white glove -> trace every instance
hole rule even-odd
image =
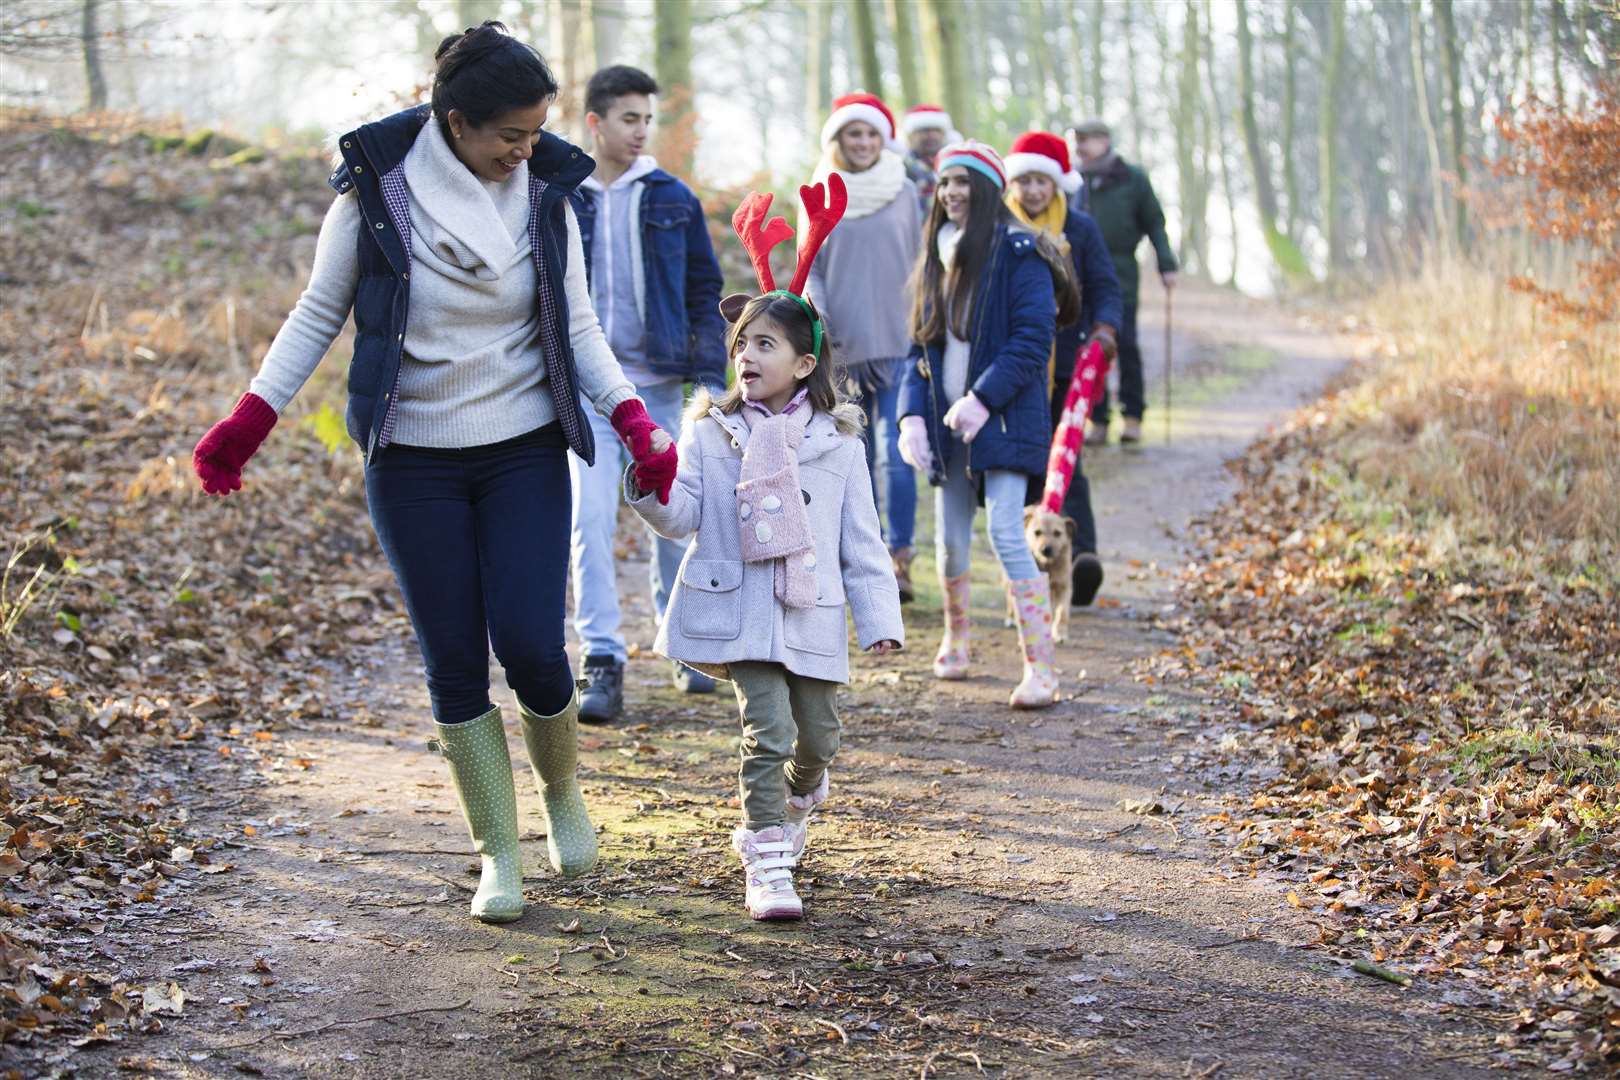
[[[972,392],[968,392],[948,409],[943,418],[944,425],[958,433],[964,443],[971,443],[988,420],[990,414],[988,409]]]
[[[932,473],[932,454],[925,420],[921,416],[912,415],[901,419],[898,443],[900,455],[905,462],[915,469]]]

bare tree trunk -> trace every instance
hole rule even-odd
[[[1436,240],[1446,247],[1450,246],[1450,226],[1442,175],[1444,170],[1438,135],[1429,100],[1426,67],[1423,48],[1422,0],[1416,0],[1408,8],[1412,66],[1414,81],[1415,103],[1424,135],[1431,200],[1431,229]]]
[[[1076,102],[1076,110],[1085,115],[1074,119],[1089,118],[1097,114],[1097,105],[1089,97],[1091,59],[1082,48],[1085,38],[1080,23],[1078,9],[1078,0],[1060,0],[1064,13],[1064,22],[1067,27],[1070,41],[1070,51],[1075,60],[1076,75],[1072,93]]]
[[[1091,0],[1090,25],[1091,38],[1090,51],[1093,107],[1096,116],[1103,117],[1106,108],[1105,85],[1104,20],[1105,9],[1103,0]]]
[[[1051,91],[1055,83],[1053,54],[1046,24],[1046,15],[1042,0],[1023,0],[1023,36],[1033,62],[1035,87],[1034,96],[1033,127],[1046,129],[1053,114],[1051,106]]]
[[[107,86],[100,56],[100,38],[97,28],[97,17],[100,0],[83,0],[81,14],[81,41],[87,88],[87,108],[94,111],[104,110],[107,106]]]
[[[880,98],[884,97],[883,76],[877,49],[877,30],[870,0],[848,0],[856,49],[859,56],[864,90]]]
[[[1131,154],[1139,163],[1142,159],[1144,138],[1142,111],[1139,92],[1138,65],[1134,31],[1136,5],[1134,0],[1124,0],[1122,7],[1122,34],[1124,41],[1128,81],[1128,102],[1131,137]]]
[[[1286,216],[1282,232],[1291,238],[1295,236],[1300,222],[1301,199],[1296,158],[1297,108],[1297,74],[1296,51],[1297,0],[1285,0],[1285,18],[1282,42],[1284,54],[1284,75],[1282,137],[1282,157],[1284,173],[1284,191],[1287,204]]]
[[[598,69],[622,62],[624,19],[622,10],[619,6],[624,0],[587,0],[590,4],[590,18],[596,65]]]
[[[1237,38],[1239,51],[1238,82],[1239,104],[1244,140],[1255,186],[1255,193],[1263,230],[1277,231],[1278,204],[1266,148],[1261,142],[1255,107],[1255,86],[1253,56],[1253,40],[1248,23],[1246,0],[1236,0]],[[1215,83],[1212,76],[1211,86],[1214,91]]]
[[[1338,98],[1342,80],[1345,39],[1345,0],[1329,0],[1329,26],[1327,43],[1324,51],[1323,82],[1319,104],[1318,131],[1322,229],[1328,250],[1329,275],[1341,267],[1344,261],[1344,242],[1339,204],[1338,115]]]
[[[1562,30],[1565,20],[1565,12],[1563,0],[1551,0],[1551,34],[1552,40],[1551,59],[1555,101],[1561,109],[1564,101],[1564,91],[1561,60],[1562,54]],[[1584,23],[1586,8],[1582,7],[1581,14]],[[1584,32],[1582,38],[1582,45],[1586,44]]]
[[[1197,153],[1199,138],[1199,87],[1198,70],[1199,38],[1199,0],[1185,0],[1176,117],[1176,147],[1181,215],[1181,247],[1184,259],[1206,273],[1207,269],[1202,259],[1204,240]]]
[[[692,22],[692,0],[661,0],[655,7],[655,55],[657,59],[657,77],[661,91],[661,115],[658,140],[658,156],[662,165],[677,176],[691,177],[696,148],[696,114],[692,108],[693,95],[691,26]]]
[[[560,87],[555,104],[557,129],[571,139],[584,139],[583,104],[583,88],[586,77],[579,66],[581,26],[580,10],[577,4],[560,2],[552,4],[551,17],[550,49]]]
[[[970,107],[969,88],[961,76],[964,68],[961,32],[963,13],[959,5],[951,0],[921,0],[921,25],[925,64],[931,93],[943,106],[962,130],[972,132],[974,128]]]
[[[498,18],[500,5],[492,0],[456,0],[454,9],[458,30],[479,27],[484,21]]]
[[[1459,196],[1466,182],[1465,135],[1461,95],[1460,55],[1457,44],[1452,0],[1434,0],[1440,39],[1451,151],[1451,164],[1456,177],[1459,195],[1454,201],[1456,238],[1460,249],[1465,250],[1468,246],[1466,202]]]
[[[807,26],[805,102],[806,106],[806,128],[813,140],[817,137],[829,107],[831,81],[830,48],[832,5],[818,0],[808,0],[805,10]]]
[[[912,27],[911,10],[911,0],[886,0],[886,9],[892,38],[896,49],[901,89],[907,108],[920,102],[921,87],[917,68],[916,45]]]

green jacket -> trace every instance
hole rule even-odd
[[[1135,307],[1139,289],[1136,249],[1144,236],[1149,238],[1155,250],[1160,273],[1176,271],[1178,264],[1166,234],[1164,213],[1145,172],[1138,166],[1128,164],[1116,154],[1099,171],[1083,173],[1090,197],[1090,212],[1100,227],[1114,264],[1126,302]]]

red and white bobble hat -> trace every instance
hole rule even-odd
[[[1082,181],[1080,174],[1072,168],[1069,149],[1065,140],[1057,134],[1041,131],[1029,131],[1020,135],[1015,139],[1005,160],[1009,180],[1028,173],[1040,173],[1051,177],[1066,194],[1072,195],[1079,191]]]
[[[931,129],[943,131],[947,142],[957,142],[962,141],[963,136],[955,130],[951,117],[941,106],[930,104],[919,104],[906,111],[901,126],[902,134],[908,137],[918,131]]]
[[[891,150],[901,149],[896,137],[896,125],[892,112],[877,96],[865,93],[856,93],[836,98],[833,103],[833,109],[821,131],[821,142],[824,147],[836,142],[838,133],[850,123],[860,121],[870,124],[882,135]]]

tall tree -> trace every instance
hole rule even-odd
[[[1328,0],[1328,36],[1324,51],[1323,80],[1319,101],[1318,132],[1322,230],[1328,251],[1328,262],[1330,273],[1343,265],[1346,256],[1339,200],[1339,162],[1338,158],[1339,126],[1338,102],[1342,79],[1345,44],[1346,0]]]
[[[477,27],[487,20],[499,18],[500,4],[495,0],[455,0],[454,12],[458,30]]]
[[[596,66],[600,68],[625,62],[623,51],[624,12],[611,0],[585,0],[589,5],[589,13]]]
[[[870,0],[848,0],[853,34],[860,61],[863,90],[879,97],[884,97],[883,74],[878,55],[878,37],[876,24]]]
[[[930,95],[943,106],[960,128],[970,132],[974,130],[968,88],[963,78],[962,7],[953,0],[922,0],[920,9],[924,61]]]
[[[1411,56],[1414,84],[1415,104],[1424,136],[1431,201],[1432,230],[1437,241],[1448,246],[1450,237],[1450,218],[1446,202],[1443,179],[1444,164],[1441,156],[1440,143],[1429,100],[1427,70],[1423,46],[1422,0],[1416,0],[1408,8]]]
[[[1184,260],[1207,272],[1202,256],[1205,248],[1203,215],[1204,201],[1198,160],[1200,87],[1198,70],[1200,53],[1199,14],[1201,6],[1197,0],[1185,0],[1181,49],[1177,84],[1176,131],[1176,153],[1181,221],[1181,247]]]
[[[1282,130],[1282,155],[1284,186],[1287,209],[1282,231],[1289,237],[1295,236],[1301,216],[1301,200],[1296,153],[1297,105],[1297,71],[1296,52],[1297,0],[1285,0],[1282,45],[1284,57],[1284,76]]]
[[[1104,16],[1106,8],[1102,0],[1090,0],[1090,48],[1091,74],[1093,108],[1096,116],[1101,117],[1106,113],[1105,72],[1109,71],[1104,45]]]
[[[831,98],[831,35],[832,5],[816,0],[807,0],[805,11],[807,26],[805,57],[806,69],[805,97],[806,115],[806,130],[814,141],[828,110]]]
[[[1076,75],[1073,93],[1077,103],[1077,110],[1088,118],[1098,114],[1098,105],[1089,98],[1091,59],[1084,50],[1085,35],[1081,26],[1077,0],[1060,0],[1069,37],[1071,55],[1075,57]]]
[[[1033,126],[1044,129],[1049,126],[1053,114],[1052,103],[1058,80],[1056,74],[1045,8],[1043,0],[1023,0],[1023,35],[1033,62],[1035,85]]]
[[[1460,193],[1466,182],[1465,139],[1465,120],[1462,107],[1460,53],[1458,46],[1452,0],[1435,0],[1446,100],[1452,167],[1460,194],[1453,202],[1456,240],[1464,250],[1468,245],[1467,229],[1467,206]]]
[[[912,27],[911,10],[911,0],[885,0],[891,38],[895,47],[902,94],[906,108],[918,104],[921,100],[921,88],[917,67],[916,44]]]
[[[1143,119],[1139,88],[1137,55],[1134,30],[1136,5],[1134,0],[1125,0],[1121,7],[1122,17],[1121,35],[1123,39],[1128,87],[1128,105],[1131,136],[1130,154],[1140,162],[1144,152]]]
[[[1238,93],[1241,122],[1262,228],[1267,232],[1268,245],[1272,234],[1278,232],[1278,204],[1266,147],[1261,142],[1255,107],[1255,85],[1253,55],[1253,38],[1249,26],[1246,0],[1236,0],[1237,37],[1239,53],[1238,76]],[[1212,91],[1215,82],[1212,76]]]
[[[1220,89],[1213,36],[1212,20],[1206,18],[1203,25],[1204,41],[1203,49],[1204,69],[1208,86],[1213,123],[1206,122],[1206,138],[1214,141],[1213,154],[1219,166],[1227,211],[1231,250],[1231,260],[1227,284],[1235,287],[1240,257],[1240,231],[1238,226],[1236,188],[1229,160],[1228,116]]]
[[[100,56],[100,37],[97,27],[97,19],[100,0],[83,0],[81,15],[81,41],[87,88],[87,107],[91,110],[104,110],[107,106],[107,86]]]
[[[692,0],[661,0],[655,7],[655,37],[656,74],[662,93],[658,145],[658,156],[663,165],[679,176],[690,176],[696,149],[695,112],[692,107],[694,89],[692,75]]]

